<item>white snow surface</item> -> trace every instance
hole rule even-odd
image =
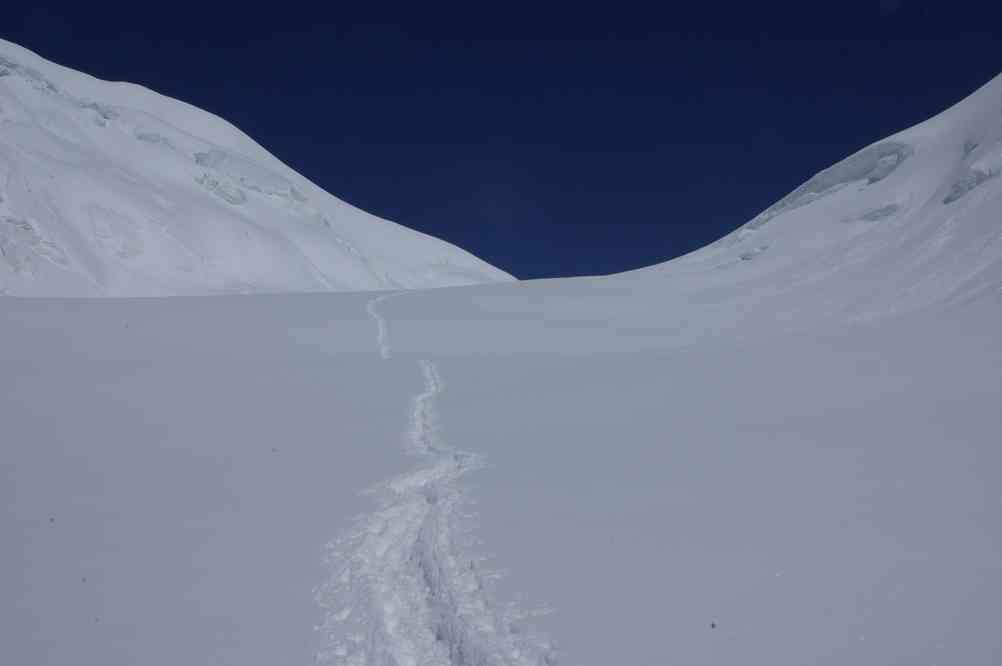
[[[622,275],[385,293],[266,295],[146,299],[0,299],[1,446],[0,451],[0,662],[23,665],[338,664],[357,666],[547,664],[996,665],[1002,654],[1002,436],[1002,180],[996,177],[1002,143],[1002,78],[997,78],[958,106],[822,172],[733,234],[684,258]]]
[[[370,215],[335,198],[292,170],[234,127],[218,117],[136,85],[105,82],[54,64],[12,43],[0,40],[0,292],[29,296],[129,296],[398,289],[462,285],[511,280],[510,276],[450,244]]]

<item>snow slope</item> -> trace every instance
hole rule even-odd
[[[655,273],[680,288],[788,300],[800,319],[807,309],[819,312],[840,311],[856,320],[915,309],[929,304],[973,298],[998,284],[1002,272],[998,248],[1002,232],[999,222],[1002,198],[1002,77],[997,77],[968,98],[934,118],[863,149],[819,173],[730,235],[685,257],[640,272]]]
[[[0,550],[0,662],[22,664],[307,664],[458,666],[544,664],[995,665],[1002,654],[1002,448],[1002,180],[994,176],[1002,128],[1002,79],[995,80],[956,107],[824,171],[734,234],[686,258],[616,276],[373,294],[262,295],[205,299],[0,299],[0,367],[6,380],[0,396],[0,532],[13,546]]]
[[[505,280],[512,278],[454,246],[369,215],[335,198],[284,165],[232,125],[205,112],[131,84],[105,82],[53,64],[16,45],[0,40],[0,290],[16,295],[156,295],[278,291],[357,290],[448,286]]]

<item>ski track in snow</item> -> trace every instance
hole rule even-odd
[[[377,343],[380,354],[383,359],[389,359],[391,353],[388,336],[387,323],[385,319],[378,310],[377,305],[389,298],[392,294],[384,294],[369,301],[366,306],[366,311],[375,321],[377,325]]]
[[[556,652],[549,643],[523,632],[518,624],[533,613],[520,612],[512,606],[497,608],[484,586],[489,573],[463,552],[457,541],[462,537],[459,512],[463,499],[459,479],[484,464],[481,456],[450,448],[441,438],[436,422],[436,400],[445,388],[435,363],[419,359],[425,389],[413,398],[406,444],[409,452],[422,460],[417,467],[370,490],[380,501],[380,509],[359,518],[351,531],[331,544],[332,576],[318,591],[317,600],[328,614],[320,629],[327,634],[327,650],[317,655],[317,662],[357,666],[535,666],[556,664]],[[370,300],[365,308],[377,325],[377,345],[383,360],[392,358],[387,322],[377,307],[391,295],[383,295]]]

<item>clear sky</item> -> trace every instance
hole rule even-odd
[[[521,278],[609,273],[657,263],[704,245],[743,223],[816,172],[865,145],[931,116],[972,92],[1002,70],[1002,3],[899,0],[838,2],[706,2],[639,10],[626,3],[605,3],[599,7],[466,3],[466,9],[421,3],[405,8],[373,2],[367,15],[338,1],[312,10],[305,3],[254,5],[160,3],[156,6],[77,3],[69,11],[34,3],[4,14],[0,35],[61,64],[104,78],[137,82],[227,118],[288,164],[335,195],[375,214],[453,242]]]

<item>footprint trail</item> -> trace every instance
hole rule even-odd
[[[318,656],[318,662],[358,666],[533,666],[557,664],[555,651],[549,643],[522,632],[518,625],[528,615],[511,607],[497,608],[484,586],[488,573],[462,552],[460,518],[463,497],[460,478],[483,465],[482,457],[448,447],[437,428],[436,400],[446,388],[435,364],[429,360],[418,360],[425,386],[412,400],[405,448],[421,462],[411,471],[383,482],[370,491],[378,497],[380,509],[359,518],[352,530],[331,545],[333,575],[318,591],[317,600],[328,611],[322,629],[328,637],[328,648]],[[376,344],[383,359],[392,358],[388,325],[378,306],[391,296],[385,295],[372,299],[365,307],[377,326]]]
[[[378,304],[389,298],[390,294],[386,294],[377,297],[369,301],[366,306],[366,312],[375,320],[377,327],[377,344],[380,354],[383,359],[389,359],[391,354],[389,343],[387,325],[386,321],[377,308]]]

